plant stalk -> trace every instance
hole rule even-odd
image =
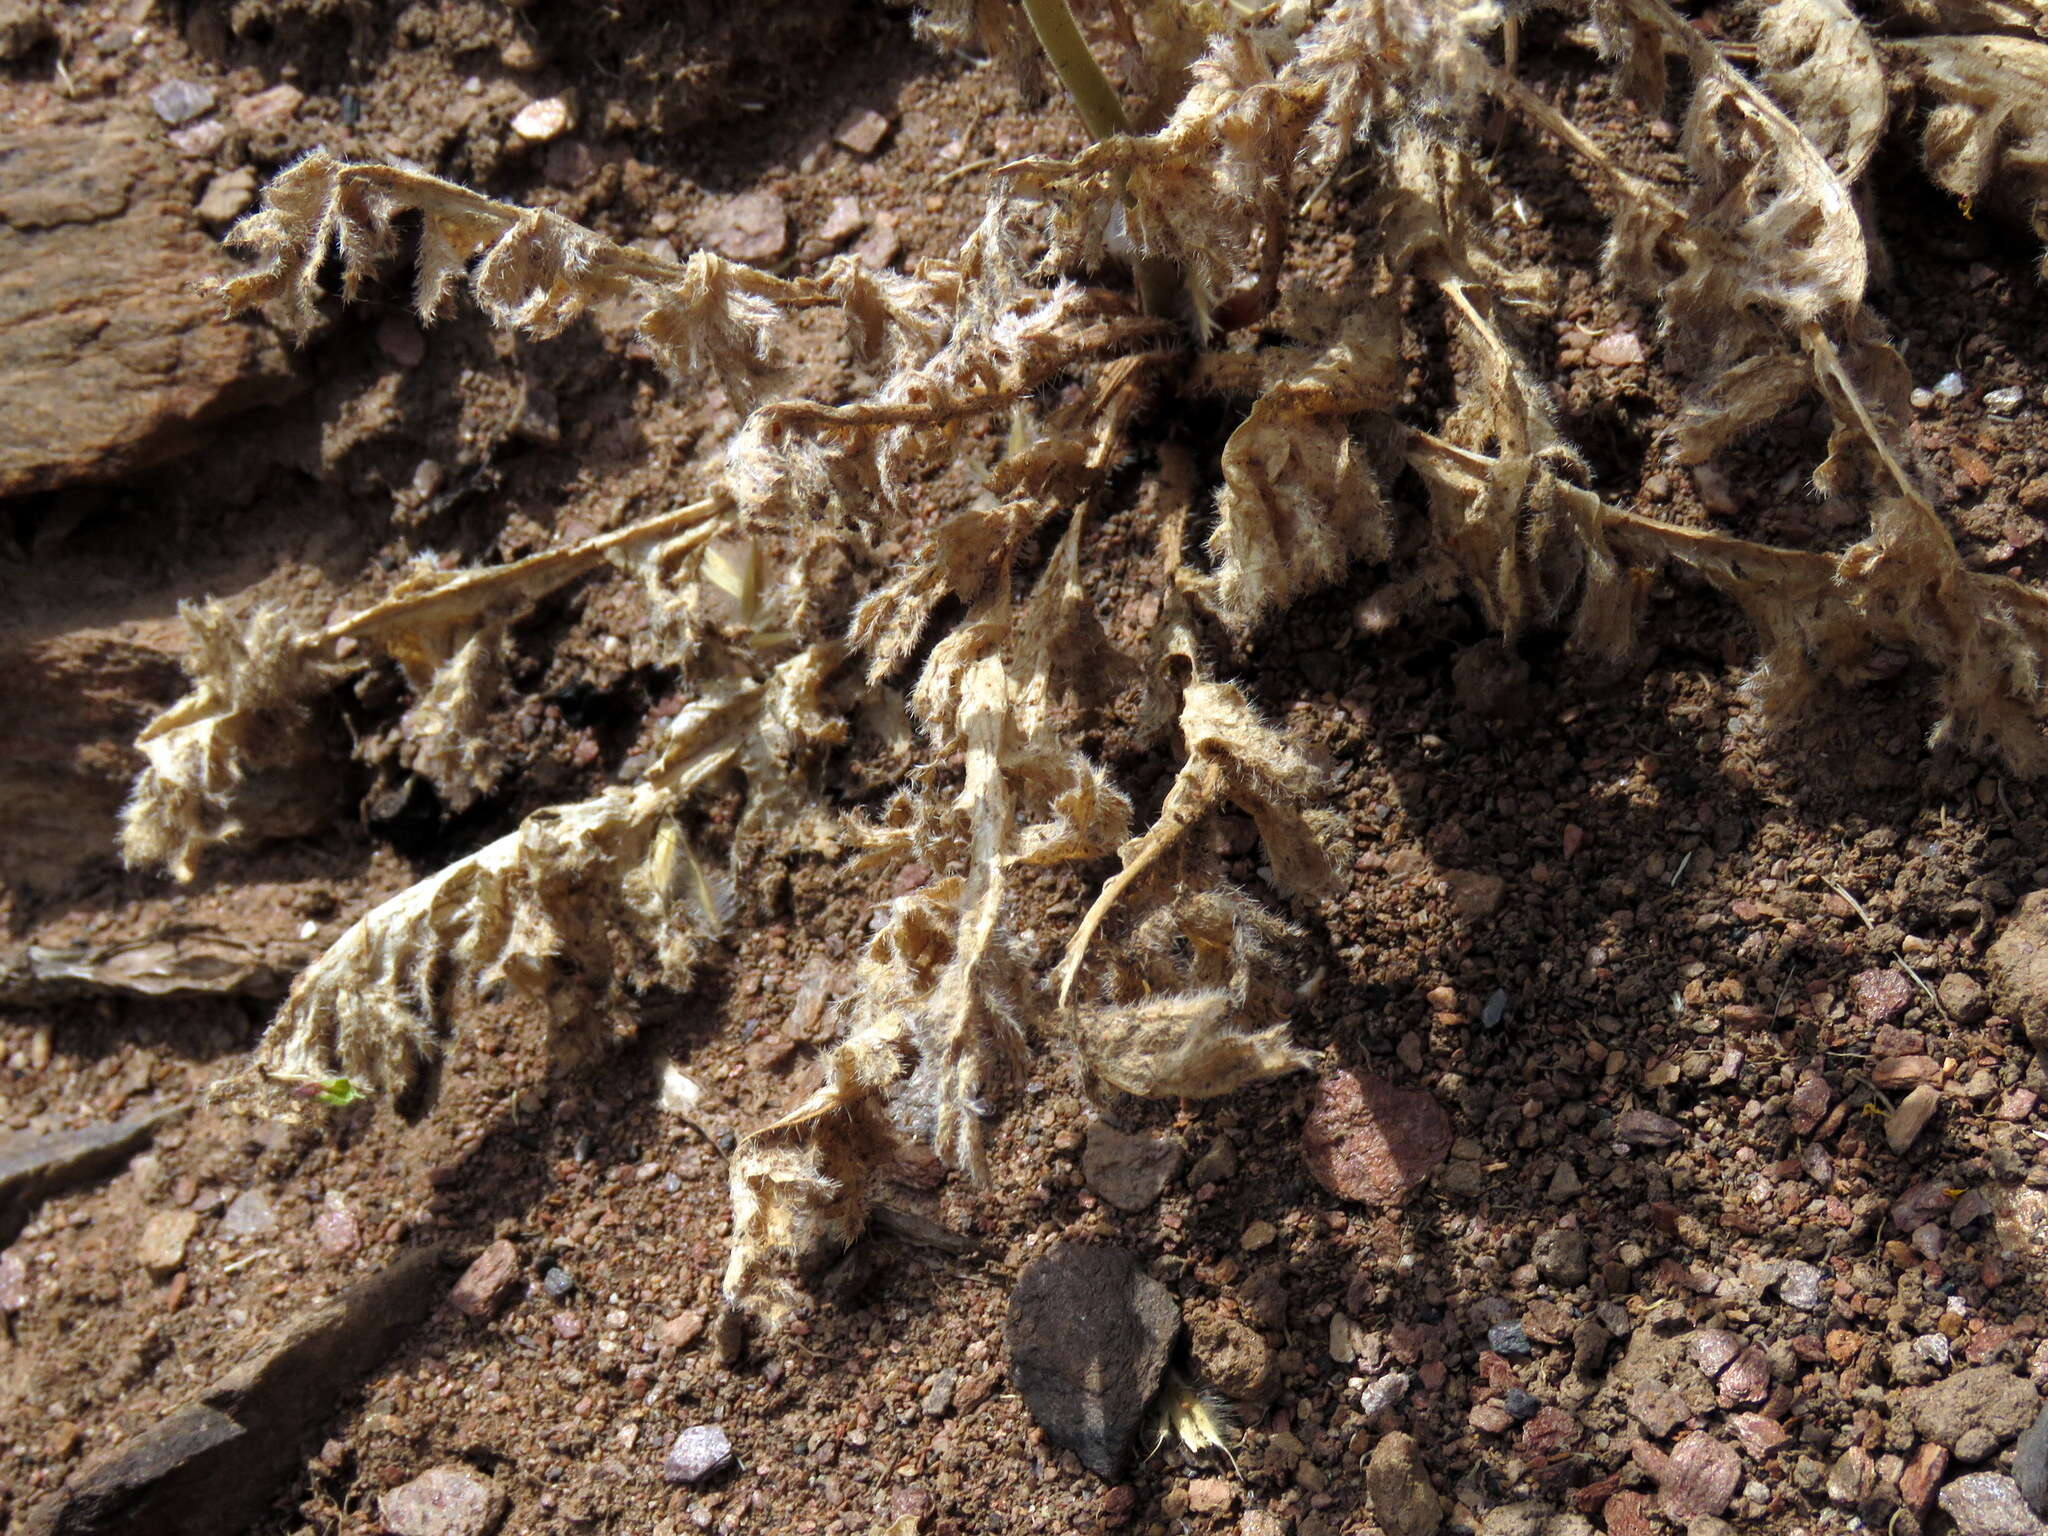
[[[1088,45],[1075,20],[1067,0],[1019,0],[1043,51],[1075,104],[1088,133],[1097,141],[1131,133],[1130,124],[1121,102]],[[1179,291],[1178,275],[1172,263],[1137,253],[1133,260],[1133,273],[1144,313],[1169,317],[1176,308]]]

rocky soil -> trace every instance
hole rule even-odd
[[[1003,1110],[989,1188],[922,1160],[893,1169],[875,1232],[823,1280],[818,1311],[773,1339],[720,1308],[727,1147],[809,1087],[875,893],[822,857],[797,862],[697,993],[633,999],[602,1059],[557,1069],[534,1016],[486,1003],[457,1040],[430,1115],[357,1107],[302,1129],[239,1120],[205,1101],[293,973],[370,905],[549,804],[613,782],[680,698],[677,675],[621,659],[621,590],[586,582],[525,624],[500,729],[514,774],[472,806],[448,807],[399,766],[390,680],[345,700],[325,815],[280,823],[182,889],[120,870],[111,848],[138,727],[180,692],[178,601],[209,594],[346,611],[424,549],[463,561],[522,555],[689,500],[735,413],[718,391],[674,391],[593,323],[546,345],[495,335],[469,313],[424,333],[397,278],[292,353],[261,322],[223,323],[194,291],[265,174],[307,147],[407,159],[671,252],[699,244],[792,270],[851,245],[878,267],[957,250],[998,163],[1079,142],[1062,104],[912,42],[900,11],[841,4],[338,7],[309,0],[0,0],[0,851],[0,1525],[10,1530],[331,1533],[1088,1531],[1517,1536],[1866,1530],[2048,1533],[2048,1114],[2048,800],[2036,784],[1924,746],[1928,681],[1910,670],[1819,706],[1795,737],[1760,738],[1738,692],[1749,640],[1702,592],[1664,590],[1640,669],[1593,678],[1542,639],[1510,651],[1460,608],[1383,635],[1370,571],[1291,612],[1230,663],[1271,714],[1338,764],[1356,858],[1350,892],[1302,921],[1294,1028],[1323,1069],[1210,1105],[1087,1104],[1054,1056]],[[1924,392],[1916,434],[1974,563],[2039,581],[2048,565],[2048,308],[2027,234],[1951,207],[1896,149],[1877,217],[1894,263],[1883,298]],[[1785,540],[1826,532],[1765,441],[1714,469],[1613,480],[1673,408],[1636,308],[1581,279],[1556,311],[1550,382],[1611,499],[1714,513]],[[1599,226],[1556,152],[1508,131],[1501,153],[1560,261],[1588,262]],[[1178,1379],[1221,1405],[1229,1453],[1147,1448],[1144,1399]],[[1595,117],[1625,115],[1587,52],[1539,38],[1525,67]],[[860,810],[903,764],[871,733],[836,765],[834,803]],[[1344,257],[1364,196],[1326,199],[1300,281]],[[1060,1285],[1126,1298],[1110,1343],[1073,1322]],[[853,366],[834,339],[804,361],[807,388],[845,391]],[[1249,822],[1226,838],[1237,879],[1260,883]],[[1204,423],[1154,432],[1185,459]],[[1079,905],[1043,892],[1048,935]]]

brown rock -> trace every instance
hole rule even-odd
[[[1192,1479],[1187,1485],[1188,1507],[1191,1512],[1199,1514],[1226,1514],[1233,1506],[1236,1494],[1232,1483],[1220,1476]]]
[[[1735,1360],[1742,1349],[1742,1339],[1726,1329],[1700,1329],[1688,1336],[1686,1343],[1687,1357],[1699,1371],[1710,1379],[1715,1378]]]
[[[1692,1410],[1683,1397],[1676,1389],[1661,1381],[1645,1381],[1637,1384],[1630,1398],[1628,1408],[1630,1416],[1652,1436],[1663,1439],[1692,1416]]]
[[[889,133],[891,126],[890,118],[869,108],[855,114],[840,125],[834,134],[836,142],[855,153],[865,156],[873,154]]]
[[[200,424],[277,394],[287,373],[283,353],[265,327],[251,321],[225,322],[197,287],[226,265],[193,219],[182,178],[160,145],[136,124],[117,119],[88,130],[68,126],[0,132],[0,332],[0,498],[122,475],[193,445]]]
[[[895,261],[901,250],[902,243],[897,221],[893,214],[884,212],[875,216],[866,231],[854,245],[853,254],[864,265],[873,270],[883,270]]]
[[[1536,1457],[1552,1457],[1579,1442],[1584,1429],[1570,1412],[1556,1405],[1546,1405],[1538,1410],[1524,1426],[1521,1441],[1523,1453]]]
[[[1728,1425],[1752,1457],[1760,1460],[1789,1439],[1788,1431],[1777,1421],[1758,1413],[1739,1413],[1729,1416]]]
[[[859,198],[849,195],[841,195],[833,199],[824,222],[817,231],[816,238],[828,249],[836,249],[861,231],[867,225],[867,216],[862,209]]]
[[[1875,1063],[1872,1069],[1872,1080],[1879,1089],[1890,1091],[1936,1082],[1940,1074],[1940,1065],[1933,1057],[1925,1055],[1906,1055],[1886,1058]]]
[[[1381,1436],[1373,1448],[1365,1472],[1366,1491],[1374,1519],[1386,1536],[1433,1536],[1443,1523],[1443,1504],[1432,1484],[1418,1446],[1412,1435],[1396,1432]]]
[[[1444,871],[1443,879],[1449,891],[1453,910],[1460,921],[1470,924],[1485,921],[1496,914],[1504,898],[1506,884],[1504,878],[1497,875],[1453,869]]]
[[[1934,1116],[1940,1105],[1940,1094],[1934,1087],[1923,1083],[1908,1094],[1887,1118],[1885,1132],[1887,1143],[1895,1153],[1904,1154],[1920,1136]]]
[[[1644,1495],[1630,1491],[1621,1491],[1609,1498],[1602,1513],[1608,1536],[1651,1536],[1651,1527],[1647,1510],[1647,1500]]]
[[[232,115],[241,126],[253,133],[269,133],[281,131],[295,116],[304,99],[303,91],[288,83],[283,83],[240,99],[231,108]]]
[[[1189,1318],[1190,1351],[1200,1377],[1226,1397],[1239,1402],[1252,1402],[1269,1394],[1278,1376],[1270,1348],[1260,1333],[1231,1317],[1204,1308],[1193,1311]]]
[[[2021,1024],[2036,1050],[2048,1049],[2048,889],[2034,891],[2024,898],[1986,954],[1991,994],[2000,1010]]]
[[[1180,1330],[1179,1308],[1171,1292],[1139,1270],[1127,1252],[1107,1245],[1060,1243],[1024,1268],[1011,1294],[1005,1331],[1011,1377],[1031,1414],[1053,1444],[1075,1451],[1085,1466],[1109,1483],[1119,1481],[1143,1412],[1158,1389]]]
[[[1515,1422],[1511,1414],[1497,1401],[1489,1400],[1474,1405],[1469,1411],[1467,1419],[1471,1427],[1486,1434],[1504,1434],[1514,1427]]]
[[[1963,1370],[1933,1385],[1910,1389],[1902,1394],[1903,1405],[1916,1431],[1925,1439],[1952,1450],[1960,1439],[1972,1429],[1983,1429],[1999,1443],[2013,1439],[2030,1426],[2041,1409],[2041,1397],[2031,1382],[2001,1367],[1987,1366]]]
[[[329,1203],[314,1217],[313,1228],[316,1245],[330,1257],[344,1257],[359,1245],[360,1233],[357,1221],[347,1206],[330,1196]]]
[[[1826,1489],[1830,1502],[1852,1508],[1859,1506],[1871,1493],[1876,1478],[1870,1455],[1859,1446],[1851,1446],[1835,1463],[1827,1474]]]
[[[1953,972],[1944,976],[1936,987],[1936,994],[1942,1008],[1956,1023],[1968,1026],[1979,1024],[1989,1015],[1989,1004],[1985,989],[1974,977],[1962,972]]]
[[[1790,1100],[1790,1112],[1792,1127],[1798,1135],[1809,1135],[1826,1116],[1833,1099],[1832,1088],[1825,1079],[1817,1074],[1807,1074],[1795,1087]]]
[[[165,1279],[183,1267],[189,1242],[197,1230],[200,1218],[197,1213],[186,1208],[155,1212],[145,1225],[136,1250],[137,1260],[154,1279]]]
[[[687,1348],[704,1334],[707,1324],[707,1315],[702,1308],[694,1308],[686,1311],[660,1324],[656,1330],[657,1342],[661,1345],[679,1349]]]
[[[1615,1117],[1611,1129],[1615,1139],[1632,1146],[1663,1148],[1673,1145],[1683,1134],[1682,1125],[1669,1118],[1644,1109],[1630,1109]]]
[[[1762,1403],[1769,1394],[1771,1379],[1765,1351],[1751,1344],[1741,1352],[1721,1375],[1716,1384],[1718,1398],[1723,1408],[1733,1408]]]
[[[1949,1451],[1938,1445],[1923,1442],[1915,1451],[1900,1477],[1900,1492],[1903,1503],[1918,1518],[1923,1518],[1933,1502],[1936,1491],[1949,1465]]]
[[[1151,1206],[1178,1173],[1184,1158],[1184,1147],[1176,1138],[1127,1134],[1100,1120],[1089,1124],[1081,1165],[1089,1188],[1115,1208],[1130,1214]]]
[[[474,1319],[484,1321],[495,1316],[519,1276],[519,1257],[517,1249],[509,1240],[499,1239],[486,1247],[467,1269],[450,1294],[450,1302],[457,1310]]]
[[[1954,1520],[1959,1536],[2041,1536],[2048,1531],[2048,1525],[2032,1512],[2012,1478],[1997,1473],[1985,1472],[1958,1477],[1939,1492],[1939,1505]]]
[[[757,190],[725,198],[714,207],[704,223],[703,242],[713,250],[729,259],[757,264],[773,261],[784,255],[789,239],[788,214],[783,200],[771,191]]]
[[[1449,1117],[1429,1094],[1417,1089],[1402,1089],[1371,1075],[1340,1071],[1318,1083],[1316,1103],[1303,1130],[1304,1155],[1315,1178],[1338,1197],[1378,1205],[1397,1205],[1447,1157],[1454,1137]]]

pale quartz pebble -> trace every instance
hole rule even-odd
[[[557,96],[536,99],[527,103],[514,117],[511,126],[513,132],[527,142],[544,143],[553,140],[568,130],[572,122],[573,115],[567,98]]]
[[[1987,391],[1982,399],[1987,410],[2003,414],[2015,413],[2024,402],[2024,391],[2018,386],[2008,386],[1998,389]]]
[[[160,119],[168,125],[176,127],[199,117],[214,108],[216,96],[212,88],[204,84],[178,79],[165,82],[150,93],[150,104]]]
[[[1961,397],[1967,390],[1967,382],[1961,373],[1952,371],[1941,378],[1933,388],[1933,394],[1939,399],[1951,401]]]

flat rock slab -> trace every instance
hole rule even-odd
[[[148,1144],[158,1126],[182,1110],[156,1111],[78,1130],[0,1140],[0,1248],[13,1243],[37,1206],[51,1196],[99,1179],[118,1169]]]
[[[1397,1205],[1447,1158],[1453,1139],[1451,1120],[1434,1098],[1420,1089],[1404,1089],[1371,1075],[1340,1070],[1318,1083],[1315,1103],[1303,1131],[1303,1150],[1310,1170],[1322,1185],[1340,1198],[1376,1205]]]
[[[261,323],[224,320],[198,284],[230,267],[198,225],[159,125],[144,119],[119,118],[92,124],[66,123],[0,131],[0,498],[51,489],[82,480],[111,478],[169,456],[192,442],[196,424],[278,393],[277,382],[289,376],[281,346]]]
[[[1146,1408],[1158,1390],[1182,1324],[1177,1303],[1166,1287],[1142,1273],[1126,1251],[1105,1245],[1061,1243],[1023,1269],[1011,1297],[1006,1328],[1010,1375],[1034,1418],[1055,1445],[1074,1451],[1088,1468],[1108,1482],[1118,1482],[1128,1464],[1132,1440]]]
[[[419,1323],[440,1291],[441,1253],[423,1248],[407,1254],[323,1307],[311,1310],[274,1332],[209,1391],[80,1469],[62,1490],[26,1512],[16,1528],[24,1536],[233,1536],[256,1519],[302,1459],[306,1436],[333,1416],[339,1398]]]

